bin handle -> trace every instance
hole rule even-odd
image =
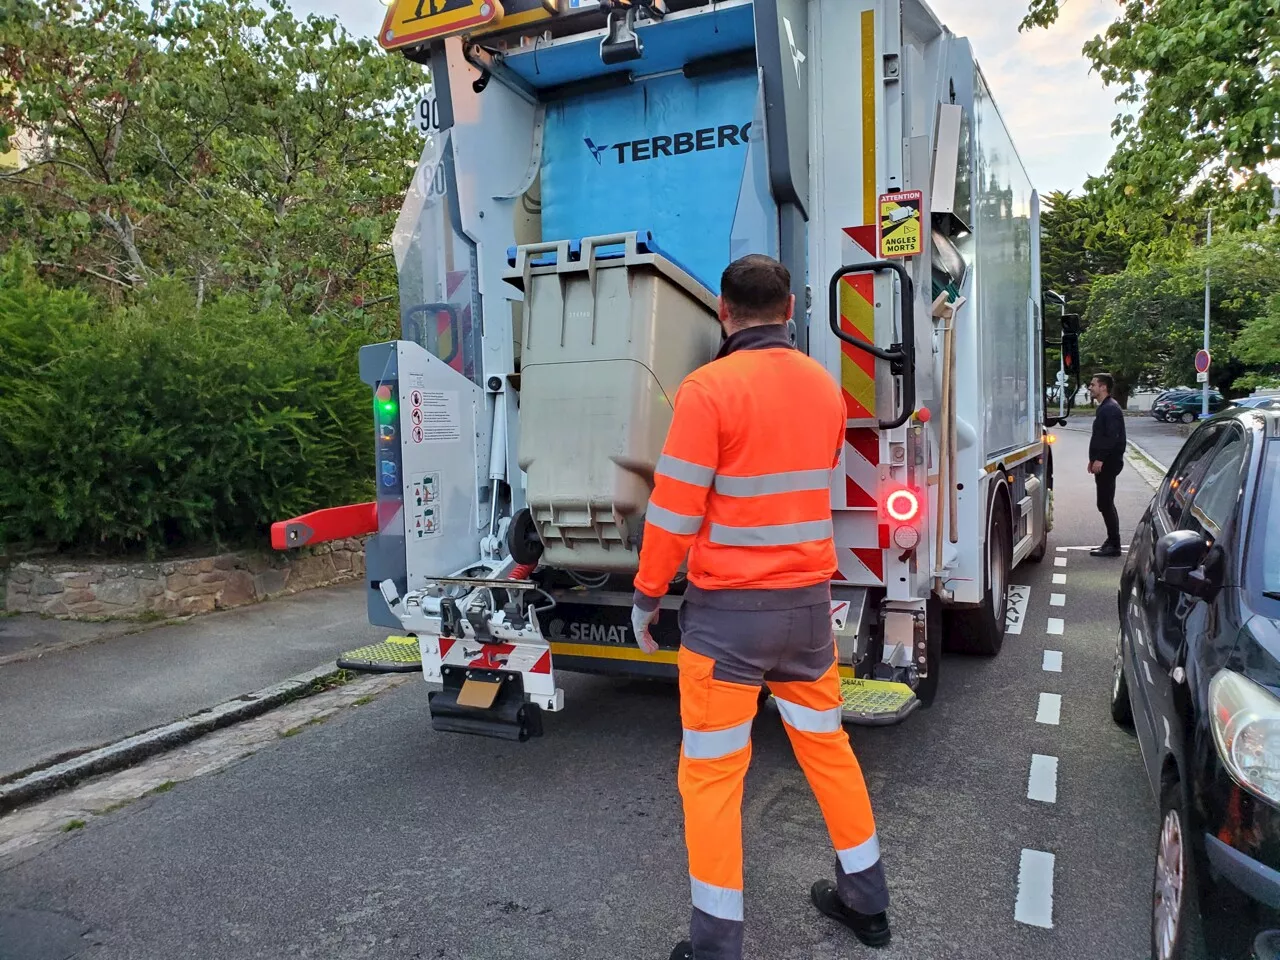
[[[831,330],[840,340],[890,363],[892,376],[902,376],[902,410],[891,420],[879,420],[878,427],[883,430],[898,428],[908,420],[915,408],[915,350],[914,289],[910,274],[900,262],[889,260],[873,260],[840,267],[832,276],[829,285],[828,317]],[[894,343],[886,349],[847,334],[839,326],[839,284],[844,277],[858,273],[877,273],[892,270],[898,275],[901,285],[900,307],[899,311],[902,342]]]

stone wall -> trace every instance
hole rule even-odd
[[[273,597],[362,577],[365,569],[363,540],[351,538],[286,553],[237,552],[202,558],[146,563],[82,563],[39,559],[15,563],[8,571],[4,605],[11,613],[36,613],[63,618],[132,617],[148,615],[181,616],[240,606]]]

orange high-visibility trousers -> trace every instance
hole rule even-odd
[[[684,808],[693,913],[691,935],[695,960],[741,960],[744,908],[741,810],[744,780],[752,755],[751,732],[762,681],[769,685],[797,758],[822,811],[836,854],[837,890],[846,905],[863,914],[875,914],[887,909],[888,895],[869,796],[859,766],[841,722],[841,694],[827,601],[791,609],[764,609],[799,591],[736,591],[717,597],[703,590],[681,608],[683,643],[678,657],[683,734],[678,782]],[[706,607],[696,601],[710,599],[732,609]],[[739,606],[744,597],[756,600],[748,608]]]

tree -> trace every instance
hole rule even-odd
[[[1260,170],[1280,155],[1280,8],[1275,0],[1130,0],[1106,32],[1085,44],[1083,51],[1106,84],[1119,87],[1118,101],[1126,109],[1113,126],[1121,141],[1109,164],[1107,180],[1124,204],[1159,206],[1175,201],[1188,202],[1198,210],[1223,193],[1229,196],[1218,222],[1232,226],[1253,226],[1262,221],[1270,204],[1270,181]],[[1050,26],[1057,18],[1061,0],[1032,0],[1021,29]]]
[[[317,313],[334,304],[371,304],[394,301],[396,272],[388,241],[421,141],[408,122],[411,95],[424,80],[420,67],[346,35],[331,18],[296,19],[281,0],[271,0],[265,11],[245,0],[154,0],[148,11],[129,0],[6,0],[0,48],[0,110],[6,129],[42,132],[51,148],[22,170],[0,175],[0,246],[21,238],[36,245],[38,263],[69,278],[89,278],[122,294],[158,276],[173,274],[193,284],[199,305],[207,291],[251,290],[265,305],[277,301],[292,310]]]
[[[1266,338],[1277,328],[1277,299],[1280,295],[1280,230],[1273,228],[1216,235],[1211,245],[1194,249],[1188,256],[1168,262],[1135,260],[1121,274],[1097,279],[1093,285],[1086,315],[1089,324],[1081,345],[1092,367],[1111,371],[1125,394],[1135,386],[1156,387],[1195,382],[1194,353],[1202,346],[1205,270],[1209,269],[1211,300],[1211,351],[1214,356],[1214,381],[1225,394],[1253,367],[1264,369],[1280,361],[1276,340]]]

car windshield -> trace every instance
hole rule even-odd
[[[1249,552],[1257,556],[1249,561],[1258,565],[1262,575],[1262,590],[1280,599],[1280,536],[1275,536],[1275,531],[1280,530],[1280,440],[1272,439],[1266,444],[1266,460],[1264,464],[1258,502],[1252,533],[1254,549]]]

